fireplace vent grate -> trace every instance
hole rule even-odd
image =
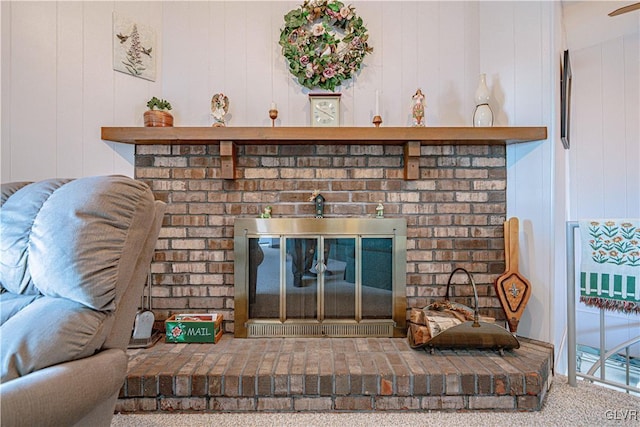
[[[393,336],[394,322],[387,320],[369,321],[365,323],[333,323],[329,322],[317,323],[295,323],[290,324],[282,323],[269,323],[251,322],[247,325],[249,338],[277,337],[281,337],[285,338],[290,337],[386,337]]]

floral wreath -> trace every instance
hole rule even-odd
[[[345,5],[338,0],[306,0],[299,8],[291,10],[284,16],[285,26],[281,33],[279,43],[282,47],[283,54],[289,63],[289,70],[298,80],[300,84],[310,89],[318,88],[333,90],[345,80],[350,79],[359,69],[365,55],[374,51],[367,43],[368,35],[361,18],[356,16],[354,7]]]

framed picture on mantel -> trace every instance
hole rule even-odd
[[[570,149],[570,117],[571,95],[571,91],[572,75],[570,61],[569,50],[564,50],[561,72],[561,86],[560,90],[561,104],[561,125],[560,130],[562,143],[565,149]]]

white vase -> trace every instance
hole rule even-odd
[[[473,116],[473,127],[489,127],[493,126],[493,114],[489,104],[490,92],[486,83],[486,74],[480,74],[480,79],[478,87],[475,93],[475,97],[476,107]]]

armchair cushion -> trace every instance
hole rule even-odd
[[[29,255],[28,250],[30,245],[31,229],[42,206],[56,188],[63,184],[67,180],[48,180],[26,185],[19,184],[13,185],[3,185],[2,224],[0,236],[0,248],[2,255],[0,262],[0,284],[2,288],[15,294],[35,294],[39,293],[32,281],[29,269]]]
[[[44,296],[31,303],[9,319],[2,326],[2,333],[0,337],[0,346],[2,350],[0,362],[1,375],[0,381],[4,382],[56,364],[89,356],[95,353],[104,343],[112,316],[104,312],[93,310],[80,303],[67,299]]]
[[[41,296],[42,295],[26,295],[14,294],[7,292],[0,294],[0,327],[7,320],[17,313],[23,308]]]
[[[113,176],[76,179],[52,179],[24,185],[20,183],[3,188],[0,246],[3,255],[0,261],[0,282],[4,291],[1,299],[2,319],[0,380],[4,382],[55,364],[90,356],[103,347],[113,324],[113,313],[122,295],[126,292],[138,266],[137,261],[142,253],[152,251],[148,237],[155,221],[148,216],[155,212],[154,199],[146,185],[126,177]]]
[[[31,294],[39,292],[45,295],[67,298],[97,310],[114,310],[116,302],[116,282],[127,283],[135,267],[134,263],[121,263],[120,259],[135,258],[141,251],[151,225],[146,217],[153,208],[153,202],[138,182],[131,180],[106,180],[101,177],[90,177],[76,180],[45,180],[21,188],[2,205],[3,222],[12,223],[11,227],[3,227],[2,238],[3,259],[0,265],[2,286],[11,292]]]

